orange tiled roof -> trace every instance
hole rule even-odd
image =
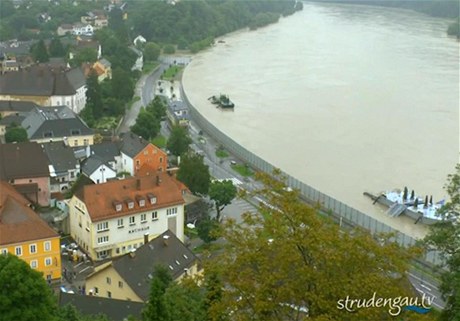
[[[12,244],[49,238],[58,237],[59,235],[40,218],[27,204],[31,203],[15,190],[12,186],[5,182],[0,182],[0,245]]]
[[[151,209],[158,209],[185,203],[181,190],[175,182],[175,179],[164,173],[156,173],[155,175],[142,177],[134,177],[121,180],[115,180],[105,183],[85,186],[76,193],[76,196],[85,203],[92,221],[94,222],[128,215]],[[149,198],[153,194],[156,198],[156,204],[151,204]],[[122,211],[116,211],[116,204],[122,204]],[[145,201],[145,205],[141,208],[139,201],[142,197]],[[135,203],[133,209],[128,208],[128,201]],[[157,176],[161,182],[157,185]]]

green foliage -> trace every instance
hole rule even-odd
[[[143,321],[169,321],[169,314],[166,308],[165,299],[165,294],[166,290],[173,281],[168,269],[162,265],[156,265],[153,271],[151,283],[150,290],[149,300],[145,307],[143,311]]]
[[[164,71],[161,78],[165,80],[173,81],[181,70],[183,69],[183,67],[175,65],[170,65],[170,67]]]
[[[160,120],[165,117],[166,113],[166,104],[164,100],[159,96],[155,96],[155,97],[149,104],[146,108],[146,111],[153,114],[156,118]]]
[[[112,96],[122,101],[127,102],[132,99],[134,91],[135,84],[130,76],[130,73],[119,67],[113,70],[112,75],[112,79],[111,83],[112,87]]]
[[[236,187],[234,186],[232,181],[228,180],[222,181],[215,181],[211,182],[209,190],[209,196],[215,203],[217,213],[216,220],[220,222],[220,216],[221,212],[226,206],[230,204],[232,200],[236,197],[237,191]]]
[[[144,55],[144,60],[149,62],[156,61],[160,55],[161,49],[159,45],[153,42],[147,42],[145,45],[144,50],[143,57]]]
[[[218,221],[207,217],[206,218],[202,220],[198,223],[196,227],[198,235],[202,241],[203,240],[207,245],[211,242],[216,240],[218,235],[219,225]]]
[[[432,226],[428,235],[425,239],[426,246],[430,248],[434,247],[441,252],[444,260],[444,266],[448,269],[442,273],[442,283],[440,289],[446,302],[446,307],[442,312],[440,320],[445,321],[457,320],[460,319],[460,225],[455,222],[460,222],[460,164],[456,164],[456,173],[449,175],[446,187],[450,200],[442,207],[441,212],[443,216],[449,220],[436,224]]]
[[[254,175],[254,173],[249,167],[247,164],[241,165],[243,164],[237,164],[231,166],[233,170],[234,170],[244,177],[248,177]]]
[[[165,307],[168,312],[169,317],[168,321],[202,321],[206,320],[205,299],[204,293],[194,281],[190,279],[185,279],[180,283],[172,283],[167,289],[164,296],[165,303]]]
[[[48,62],[49,60],[49,55],[45,44],[43,40],[41,40],[35,44],[31,47],[30,51],[34,60],[40,63]]]
[[[167,144],[167,148],[172,154],[176,156],[180,156],[187,152],[192,141],[188,134],[187,129],[181,126],[174,126],[171,131],[171,134],[168,140]]]
[[[160,148],[165,148],[167,143],[167,138],[161,135],[157,135],[156,137],[151,140],[151,143],[156,146]]]
[[[175,46],[170,44],[169,44],[164,47],[163,52],[166,54],[174,54],[175,52]]]
[[[8,127],[5,134],[5,139],[6,143],[19,142],[27,142],[28,140],[27,131],[23,128],[19,126],[11,126],[13,127]]]
[[[97,120],[102,117],[103,113],[103,107],[102,94],[101,87],[98,81],[98,77],[95,71],[92,71],[87,79],[86,104],[85,109],[88,109],[87,113],[91,113],[92,119]],[[86,115],[86,113],[83,114]]]
[[[217,157],[221,158],[225,158],[229,156],[229,154],[225,151],[226,150],[222,148],[218,148],[215,153]]]
[[[149,141],[157,135],[160,129],[160,123],[158,119],[151,113],[150,113],[145,110],[141,110],[136,120],[136,124],[131,127],[131,131]]]
[[[59,38],[55,37],[51,40],[49,47],[49,53],[50,57],[63,57],[66,55],[66,51]]]
[[[40,321],[45,320],[51,321],[56,320],[55,313],[57,306],[57,302],[53,296],[52,291],[48,286],[41,273],[31,269],[29,265],[14,255],[8,254],[4,255],[0,255],[0,315],[2,320]]]
[[[271,13],[258,13],[251,21],[248,27],[252,30],[274,23],[278,22],[279,18],[279,14]]]
[[[189,188],[192,193],[197,194],[206,195],[209,189],[210,179],[210,175],[208,166],[204,164],[203,160],[203,156],[196,154],[192,153],[188,153],[181,157],[181,161],[177,175],[177,178],[182,182]]]
[[[83,48],[76,53],[71,61],[71,65],[75,67],[79,67],[83,63],[93,63],[97,61],[97,56],[98,54],[95,48]]]

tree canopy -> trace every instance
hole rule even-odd
[[[192,193],[204,195],[208,193],[210,181],[210,175],[208,166],[204,164],[203,160],[203,156],[193,153],[187,153],[182,156],[179,168],[177,175],[177,178],[182,182],[189,188]]]
[[[232,200],[236,197],[237,191],[236,187],[234,186],[232,181],[228,180],[220,181],[214,180],[210,185],[209,196],[215,203],[217,215],[216,218],[217,221],[220,221],[220,216],[221,212],[226,206],[230,204]]]
[[[169,312],[166,308],[165,298],[165,294],[166,290],[173,281],[169,271],[165,266],[161,265],[156,265],[152,273],[151,285],[150,289],[149,300],[144,309],[143,314],[143,321],[170,321]]]
[[[147,42],[144,47],[144,59],[147,61],[156,61],[158,58],[160,54],[161,49],[159,45],[153,42]]]
[[[26,142],[28,141],[28,137],[27,132],[23,127],[19,126],[12,126],[7,128],[5,135],[5,139],[6,143],[19,142]]]
[[[176,156],[180,156],[187,152],[192,141],[188,134],[187,129],[181,126],[174,126],[171,131],[170,137],[167,142],[167,148],[172,154]]]
[[[14,255],[8,254],[4,255],[0,255],[0,314],[2,320],[40,321],[45,320],[56,321],[55,312],[57,308],[57,303],[51,290],[44,279],[42,274],[30,268],[28,264]]]
[[[442,275],[442,283],[440,289],[447,304],[442,313],[441,320],[451,321],[460,319],[460,223],[460,185],[460,164],[457,164],[455,174],[449,175],[445,190],[448,192],[450,199],[441,209],[441,213],[447,220],[432,226],[428,235],[425,239],[426,244],[430,247],[434,247],[442,253],[444,260],[444,266],[448,269]]]
[[[232,220],[228,220],[224,225],[222,236],[228,243],[224,250],[205,263],[205,270],[220,277],[226,289],[221,293],[221,298],[210,306],[211,320],[217,320],[223,315],[232,315],[233,320],[335,320],[339,321],[356,320],[364,321],[385,320],[394,320],[386,308],[376,308],[356,309],[353,314],[338,308],[338,301],[349,297],[355,299],[370,299],[376,291],[377,297],[388,298],[404,296],[413,297],[415,295],[407,284],[405,273],[411,253],[401,248],[394,242],[386,241],[380,244],[374,240],[370,234],[358,229],[345,234],[332,222],[319,218],[317,210],[299,200],[297,191],[287,191],[281,177],[277,176],[278,181],[264,174],[260,177],[265,186],[258,194],[265,198],[270,206],[261,204],[261,215],[245,214],[243,220],[243,224],[237,224]]]

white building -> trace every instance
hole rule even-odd
[[[157,175],[138,178],[130,178],[122,180],[114,180],[103,184],[87,185],[78,190],[69,202],[70,229],[71,235],[93,260],[98,260],[121,255],[141,246],[146,241],[144,237],[147,233],[149,239],[156,237],[169,229],[182,241],[184,240],[184,203],[183,194],[186,190],[184,186],[166,173],[158,173]]]

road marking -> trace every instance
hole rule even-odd
[[[76,268],[84,263],[85,262],[81,262],[77,264],[73,267]]]
[[[78,272],[81,273],[90,268],[92,267],[90,266],[89,266],[85,268]]]
[[[429,291],[431,291],[431,289],[423,284],[420,284],[420,286],[428,290]]]
[[[436,288],[437,290],[437,286],[431,283],[426,281],[427,280],[424,280],[409,272],[407,272],[407,274],[416,279],[432,287],[432,288]]]

